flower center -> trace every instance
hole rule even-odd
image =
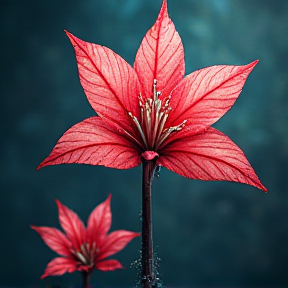
[[[73,250],[72,252],[78,261],[79,260],[83,265],[92,266],[93,266],[95,262],[96,255],[99,250],[96,246],[96,244],[94,241],[91,246],[89,243],[83,243],[80,247],[80,251]]]
[[[187,120],[185,120],[179,125],[163,129],[168,118],[171,108],[169,105],[170,99],[172,97],[169,96],[161,100],[159,98],[162,92],[157,91],[157,81],[158,80],[154,79],[153,88],[153,98],[148,98],[145,102],[141,95],[139,97],[139,106],[140,104],[141,117],[140,121],[130,112],[127,113],[132,119],[136,126],[140,134],[143,145],[140,144],[137,140],[133,138],[135,140],[144,148],[149,151],[157,151],[164,141],[168,138],[170,134],[174,132],[179,131],[184,127]]]

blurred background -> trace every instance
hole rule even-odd
[[[201,287],[288,287],[288,198],[287,183],[288,167],[288,37],[288,1],[284,0],[203,0],[168,0],[169,14],[182,38],[186,57],[186,75],[199,68],[219,64],[243,65],[260,58],[259,63],[250,75],[240,96],[230,111],[214,125],[241,147],[262,182],[268,189],[268,195],[251,186],[234,183],[189,180],[162,168],[161,177],[153,182],[154,243],[161,259],[160,272],[164,275],[164,286]],[[1,58],[0,63],[1,138],[0,143],[1,174],[0,191],[0,287],[79,287],[81,278],[77,273],[39,280],[47,264],[56,254],[46,246],[36,232],[30,229],[30,225],[59,227],[55,197],[74,211],[85,221],[94,207],[107,198],[108,193],[112,193],[113,230],[123,229],[141,231],[139,215],[141,204],[141,167],[128,170],[116,170],[98,166],[76,165],[60,165],[36,170],[37,166],[50,152],[59,138],[68,128],[86,118],[95,115],[86,98],[79,82],[73,48],[62,29],[66,29],[81,39],[109,47],[133,65],[134,57],[144,35],[156,20],[161,4],[161,0],[130,0],[34,1],[0,0]],[[98,287],[132,287],[137,272],[130,268],[130,263],[139,258],[140,238],[133,241],[115,257],[126,267],[124,271],[106,272],[96,271],[91,282]]]

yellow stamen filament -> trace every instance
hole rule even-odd
[[[87,261],[87,260],[80,252],[76,252],[76,255],[79,260],[84,264],[88,264]]]

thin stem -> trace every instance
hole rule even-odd
[[[90,284],[90,282],[91,272],[82,271],[82,288],[87,288],[91,287]]]
[[[152,218],[151,195],[151,189],[154,171],[156,166],[154,160],[147,161],[143,159],[142,163],[143,167],[142,192],[142,270],[141,274],[142,280],[142,288],[151,288],[153,282],[155,284],[154,257],[153,245],[152,224]]]

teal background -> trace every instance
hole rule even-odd
[[[268,189],[268,195],[253,187],[237,183],[207,182],[186,179],[163,168],[160,177],[153,182],[153,208],[155,245],[162,260],[160,268],[166,286],[199,287],[288,287],[288,193],[287,189],[288,161],[288,36],[288,2],[284,0],[253,0],[249,1],[235,0],[168,0],[169,13],[184,43],[187,74],[204,67],[219,64],[243,65],[260,58],[259,63],[249,77],[239,98],[229,112],[214,125],[241,147],[263,183]],[[95,115],[86,98],[79,82],[73,49],[63,30],[66,29],[83,40],[107,46],[123,57],[132,65],[142,38],[155,21],[161,5],[161,0],[132,0],[34,1],[0,0],[0,94],[1,120],[0,160],[0,287],[79,287],[80,277],[77,273],[39,280],[47,264],[56,254],[47,247],[30,225],[59,227],[55,198],[75,211],[85,222],[93,208],[112,194],[113,230],[122,229],[141,231],[139,215],[141,204],[141,167],[124,171],[97,166],[73,165],[60,165],[36,171],[36,167],[50,152],[59,138],[68,128],[86,118]],[[136,280],[136,272],[129,269],[130,263],[138,257],[140,238],[130,243],[124,250],[115,256],[125,266],[125,270],[105,273],[98,271],[92,276],[92,283],[102,287],[132,287],[131,281]]]

